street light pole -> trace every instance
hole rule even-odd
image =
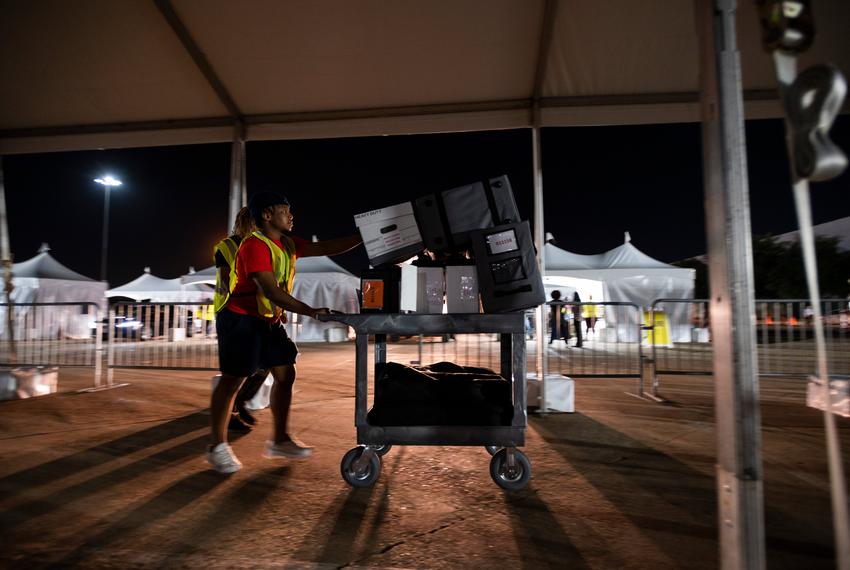
[[[97,178],[93,181],[103,186],[105,191],[104,200],[104,210],[103,223],[102,244],[101,267],[100,278],[101,281],[106,281],[108,238],[109,210],[110,193],[111,187],[117,187],[122,185],[121,181],[111,176],[107,175],[102,178]]]

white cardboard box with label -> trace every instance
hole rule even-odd
[[[354,216],[355,225],[360,231],[371,264],[375,266],[402,261],[411,257],[424,249],[422,239],[414,216],[411,201],[362,213]]]

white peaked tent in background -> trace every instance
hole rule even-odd
[[[143,275],[123,285],[106,291],[106,297],[124,297],[140,301],[148,300],[152,302],[198,302],[212,299],[213,289],[209,285],[198,283],[185,285],[181,282],[181,278],[165,279],[154,276],[150,272],[150,267],[145,267]]]
[[[13,264],[13,281],[14,289],[12,295],[13,301],[18,303],[39,302],[89,302],[103,304],[107,284],[87,277],[66,267],[49,254],[50,248],[46,243],[41,245],[36,256],[28,260]]]
[[[298,258],[296,266],[296,273],[293,288],[293,296],[313,307],[325,307],[347,313],[358,313],[359,309],[356,291],[360,284],[359,279],[350,273],[326,256]],[[341,341],[347,339],[348,328],[338,323],[324,323],[312,318],[299,316],[300,324],[297,331],[297,341]]]
[[[13,265],[13,284],[12,299],[14,303],[95,303],[102,309],[105,304],[106,283],[89,278],[66,267],[50,255],[48,244],[42,244],[37,255],[30,259]],[[39,337],[87,338],[91,334],[89,323],[94,319],[93,308],[85,308],[81,305],[46,308],[39,308],[37,316],[32,307],[19,305],[15,307],[16,331],[15,335],[17,339],[32,338],[37,330]],[[0,311],[0,318],[5,319],[5,306]],[[33,319],[40,320],[36,324]]]
[[[298,258],[296,265],[296,272],[293,288],[293,296],[313,307],[326,307],[346,313],[358,313],[359,309],[356,293],[360,280],[326,256]],[[324,323],[308,317],[290,314],[289,334],[299,341],[341,341],[347,338],[347,327],[338,323]],[[214,285],[216,281],[216,268],[212,266],[196,272],[192,271],[179,279],[185,285],[204,283]]]
[[[593,301],[620,302],[633,303],[647,310],[655,299],[693,299],[695,270],[670,265],[646,255],[630,243],[630,238],[627,231],[624,244],[601,254],[591,255],[576,254],[559,248],[548,241],[545,246],[545,283],[547,291],[556,288],[564,289],[575,288],[584,302],[589,302],[589,293],[593,294]],[[672,342],[685,342],[691,340],[689,309],[688,303],[674,306],[667,306]],[[610,310],[606,315],[606,324],[609,328],[617,325],[617,338],[622,341],[636,341],[637,322],[630,317],[628,322],[613,322],[614,312]],[[626,313],[621,310],[619,316],[623,317]],[[600,298],[594,291],[602,292]]]
[[[180,277],[181,285],[187,285],[203,283],[214,286],[216,281],[217,273],[215,266],[211,266],[199,271],[195,271],[194,267],[190,267],[189,273]]]

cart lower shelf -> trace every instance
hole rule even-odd
[[[519,447],[525,445],[525,428],[513,426],[374,426],[368,425],[357,427],[357,440],[359,444],[368,445],[384,445],[388,444],[411,445],[441,445]]]

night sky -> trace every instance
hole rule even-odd
[[[99,277],[104,190],[91,179],[110,173],[125,183],[111,195],[108,280],[113,287],[139,276],[147,265],[159,277],[170,278],[212,265],[211,248],[226,233],[230,144],[203,145],[7,156],[3,158],[12,250],[18,262],[33,257],[42,241],[50,244],[52,255],[70,268],[91,277]],[[545,229],[555,235],[557,246],[579,253],[599,253],[623,243],[623,232],[629,230],[634,246],[666,263],[705,253],[700,128],[699,123],[618,127],[549,128],[543,130]],[[315,234],[321,239],[347,235],[354,231],[353,215],[500,174],[509,175],[522,217],[533,218],[531,130],[294,141],[251,142],[247,146],[248,192],[273,189],[289,196],[295,215],[295,233],[307,238]],[[753,232],[760,234],[788,232],[796,227],[781,120],[747,122],[748,161]],[[850,215],[850,173],[812,188],[815,224]],[[833,126],[832,137],[845,151],[850,148],[850,117],[844,116]],[[336,259],[355,274],[369,263],[361,249]]]

